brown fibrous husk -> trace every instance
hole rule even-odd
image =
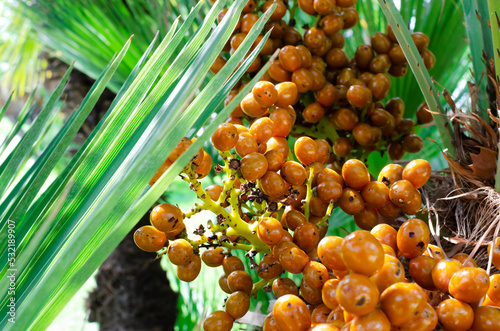
[[[429,221],[434,243],[441,247],[449,258],[460,252],[470,254],[479,266],[485,269],[490,265],[487,247],[498,235],[498,229],[500,225],[500,193],[490,186],[485,186],[478,188],[464,187],[456,188],[452,175],[442,174],[432,174],[430,181],[432,186],[426,186],[423,192],[424,201],[434,201],[427,206],[429,213]],[[491,273],[499,273],[498,269],[492,266]]]
[[[500,228],[500,193],[494,189],[494,178],[496,170],[496,161],[498,157],[498,126],[500,120],[489,111],[490,123],[482,119],[476,112],[477,104],[468,114],[450,105],[454,113],[450,117],[454,130],[454,143],[456,151],[452,158],[443,151],[444,158],[448,161],[449,168],[433,173],[428,184],[421,189],[425,209],[428,213],[429,226],[432,234],[431,241],[441,247],[448,257],[461,252],[469,254],[479,266],[485,269],[492,274],[500,272],[491,263],[487,248],[498,236]],[[486,162],[486,171],[484,162],[480,156],[484,150],[494,162]],[[471,100],[477,100],[476,89],[471,89]],[[477,170],[482,167],[482,171]]]

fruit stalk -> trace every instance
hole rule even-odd
[[[335,205],[335,202],[333,201],[331,201],[328,206],[326,213],[322,218],[320,222],[319,224],[318,222],[318,226],[324,226],[328,224],[328,221],[331,216],[333,210]]]
[[[306,202],[305,200],[304,207],[304,214],[307,220],[309,220],[310,212],[310,203],[312,195],[312,181],[314,173],[314,168],[312,165],[310,168],[309,178],[306,185],[307,187]]]
[[[265,286],[271,284],[274,280],[274,278],[270,280],[262,279],[257,282],[253,284],[253,286],[252,290],[250,294],[250,297],[255,297],[260,289],[261,289]]]
[[[214,202],[202,187],[200,182],[195,177],[195,175],[190,165],[189,165],[184,168],[184,172],[187,176],[182,178],[188,182],[198,197],[203,203],[202,208],[212,211],[216,215],[221,215],[225,220],[223,224],[217,224],[220,225],[211,229],[215,232],[230,228],[237,228],[238,232],[237,233],[245,238],[252,245],[254,250],[260,252],[269,252],[268,246],[263,243],[258,237],[241,218],[237,209],[238,203],[238,192],[234,189],[231,190],[230,199],[230,203],[233,214],[228,213],[221,205]]]

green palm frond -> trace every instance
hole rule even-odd
[[[32,87],[44,78],[45,63],[40,57],[42,50],[47,50],[68,64],[75,62],[75,68],[92,78],[96,79],[107,65],[108,59],[121,50],[122,45],[133,34],[135,39],[108,86],[112,91],[117,92],[157,32],[162,40],[178,16],[187,16],[189,8],[195,4],[194,0],[181,0],[181,7],[177,1],[170,0],[150,1],[114,0],[110,1],[100,0],[87,0],[83,3],[63,0],[52,1],[48,0],[29,2],[22,0],[16,0],[5,4],[6,19],[11,21],[8,32],[11,38],[0,45],[0,61],[9,63],[9,70],[4,73],[4,85],[19,89],[19,95],[23,94],[25,88]],[[198,16],[189,28],[189,33],[194,33],[201,22]],[[205,14],[209,10],[206,4],[202,9]]]
[[[33,105],[34,91],[28,98],[24,106],[20,111],[18,115],[16,123],[12,127],[10,131],[5,138],[1,143],[0,148],[0,153],[3,153],[8,147],[16,135],[20,133],[23,126],[27,120],[33,113],[36,108],[35,103]],[[3,117],[13,97],[14,93],[11,94],[6,103],[2,108],[1,112]]]
[[[478,88],[482,91],[486,91],[486,87],[488,83],[487,77],[482,74],[486,72],[485,60],[482,55],[491,53],[491,30],[488,26],[485,30],[483,24],[484,18],[480,16],[479,3],[475,0],[463,0],[464,18],[467,29],[467,36],[470,47],[474,77],[474,80]],[[478,93],[478,109],[483,119],[488,119],[487,110],[489,106],[486,93]],[[489,41],[482,36],[488,33],[489,33]],[[484,5],[487,2],[483,1]]]
[[[492,49],[492,53],[491,55],[494,60],[496,75],[497,84],[500,80],[500,4],[496,1],[492,0],[488,0],[488,4],[489,20],[491,25]]]
[[[101,74],[78,110],[74,112],[57,135],[29,169],[19,169],[19,164],[13,161],[26,159],[29,151],[25,147],[37,141],[50,121],[53,105],[69,73],[65,77],[45,107],[40,119],[35,122],[11,154],[1,177],[0,222],[0,250],[7,251],[9,224],[15,224],[16,267],[18,271],[16,294],[17,315],[16,324],[9,323],[7,314],[10,296],[1,297],[0,307],[2,314],[0,324],[4,330],[23,329],[45,329],[73,295],[159,197],[201,146],[211,135],[268,67],[268,63],[228,106],[224,108],[224,99],[261,50],[269,34],[247,55],[275,6],[256,23],[245,40],[220,72],[216,75],[197,93],[212,63],[225,45],[236,25],[245,2],[233,2],[222,22],[213,28],[216,17],[227,1],[218,0],[206,15],[193,35],[184,43],[185,36],[197,21],[204,4],[200,2],[180,27],[176,21],[155,51],[149,55],[156,42],[151,43],[122,86],[106,115],[69,164],[47,188],[47,179],[104,89],[118,71],[132,45],[129,40]],[[204,123],[198,118],[211,119],[196,142],[165,173],[151,188],[147,183],[178,142],[178,138],[198,131]],[[10,267],[9,263],[3,262],[0,271],[1,278],[5,279]],[[17,173],[26,170],[17,182],[13,182],[11,174]],[[2,293],[7,293],[8,283],[1,282]],[[216,118],[210,118],[214,112],[218,114]]]
[[[7,109],[11,102],[13,97],[13,93],[11,93],[5,102],[5,103],[0,110],[0,121],[2,120],[6,113]]]
[[[121,45],[133,34],[134,41],[116,73],[109,84],[110,89],[116,92],[125,80],[144,50],[148,47],[157,30],[160,31],[160,38],[163,38],[172,20],[159,19],[147,14],[148,9],[144,5],[145,1],[86,1],[85,5],[75,2],[59,0],[57,1],[39,1],[31,3],[21,2],[18,10],[30,21],[37,36],[51,49],[55,51],[57,56],[67,63],[76,62],[75,67],[92,78],[97,78],[104,67],[113,54],[121,49]],[[168,2],[158,2],[158,6],[154,12],[165,15]]]

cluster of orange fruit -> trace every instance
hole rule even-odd
[[[317,23],[314,27],[297,28],[293,19],[287,24],[283,19],[288,9],[288,1],[277,0],[277,7],[266,26],[266,30],[273,29],[259,56],[247,71],[249,78],[255,73],[276,49],[280,49],[278,57],[260,80],[276,84],[276,91],[285,90],[289,97],[288,104],[294,106],[298,116],[298,124],[308,127],[314,126],[325,117],[340,138],[335,141],[334,154],[340,163],[346,158],[357,155],[362,158],[368,153],[375,150],[387,151],[392,160],[400,160],[405,152],[416,153],[423,148],[423,140],[414,134],[415,122],[409,118],[404,118],[405,106],[403,99],[395,97],[383,103],[391,88],[391,80],[389,76],[402,77],[408,72],[408,63],[389,25],[386,33],[378,32],[372,36],[370,44],[360,45],[350,58],[344,50],[345,40],[342,31],[352,28],[360,20],[355,5],[357,0],[305,0],[297,2],[299,9],[310,15],[317,15]],[[227,52],[231,54],[237,49],[259,17],[255,2],[250,0],[243,11],[243,15],[226,48],[211,67],[212,72],[216,73],[225,65]],[[241,105],[235,108],[227,122],[240,125],[245,121],[250,122],[267,114],[271,105],[248,94]],[[431,69],[435,63],[435,57],[427,48],[431,40],[422,32],[413,32],[411,36],[421,54],[427,68]],[[432,123],[432,115],[425,110],[426,106],[422,104],[417,112],[417,124]],[[237,95],[245,83],[239,83],[229,94],[226,105]],[[261,10],[266,11],[275,0],[269,0],[262,5]],[[276,107],[284,107],[283,103],[277,102]],[[219,17],[219,22],[224,16],[224,10]],[[303,38],[299,30],[304,30]]]
[[[366,167],[360,160],[352,159],[345,162],[339,174],[326,162],[331,148],[328,142],[304,137],[298,138],[293,149],[297,161],[289,161],[288,144],[267,144],[274,136],[275,123],[267,117],[265,127],[255,121],[249,129],[237,124],[224,123],[213,134],[211,142],[222,154],[235,149],[240,159],[234,154],[226,160],[233,171],[224,184],[234,181],[230,186],[212,185],[203,190],[196,178],[205,176],[207,172],[197,173],[205,158],[199,159],[205,152],[200,150],[190,164],[189,180],[201,199],[205,194],[217,206],[230,207],[229,190],[238,196],[233,211],[268,249],[260,251],[249,245],[243,231],[228,219],[219,223],[229,225],[195,242],[185,238],[184,214],[175,206],[167,203],[156,206],[151,213],[151,226],[144,226],[136,231],[134,238],[140,249],[153,252],[161,250],[169,239],[166,253],[173,264],[177,265],[177,276],[184,281],[193,281],[200,273],[202,261],[209,267],[223,267],[224,273],[219,280],[220,289],[229,294],[224,311],[213,312],[204,323],[205,330],[230,330],[235,320],[245,315],[249,308],[252,293],[259,289],[246,271],[242,260],[230,254],[231,249],[242,249],[264,254],[254,266],[259,277],[271,284],[273,292],[279,299],[264,326],[264,330],[334,330],[348,326],[354,330],[367,330],[368,326],[381,330],[432,330],[438,322],[447,330],[474,323],[480,326],[500,319],[500,312],[492,307],[499,304],[498,274],[493,276],[491,282],[485,271],[475,266],[475,262],[462,253],[447,260],[443,251],[429,243],[429,229],[424,222],[416,218],[405,221],[398,230],[385,223],[404,214],[414,215],[421,207],[420,189],[431,176],[430,164],[424,160],[412,160],[404,167],[392,163],[382,169],[376,181],[371,179]],[[352,215],[358,226],[372,231],[358,230],[343,238],[333,236],[325,237],[328,224],[328,208],[338,206],[345,212]],[[240,204],[251,200],[252,196],[259,197],[270,206],[278,204],[264,216],[256,211],[244,213]],[[168,158],[175,160],[192,142],[184,138]],[[292,279],[280,277],[284,271],[294,274],[302,274],[302,281],[298,287]],[[266,153],[259,152],[257,138],[268,135],[260,143],[266,142]],[[499,263],[496,246],[492,262]],[[476,307],[483,296],[486,300],[480,308]],[[243,146],[252,140],[253,150]],[[291,117],[291,107],[283,115]],[[409,265],[406,273],[401,260]],[[200,259],[200,248],[206,248]],[[305,304],[311,304],[312,312]],[[403,306],[399,300],[406,300]]]
[[[455,330],[497,330],[500,325],[499,292],[500,275],[489,276],[465,254],[459,254],[451,259],[445,258],[444,253],[434,246],[429,244],[429,229],[423,221],[414,218],[404,222],[398,231],[386,224],[379,224],[369,232],[362,230],[355,231],[344,238],[336,237],[325,237],[318,245],[319,262],[311,261],[304,268],[300,299],[297,289],[274,291],[278,299],[264,324],[264,331],[320,330],[343,331],[387,331],[406,330],[410,331]],[[409,264],[409,271],[405,269],[404,264]],[[329,276],[329,271],[334,273],[335,277]],[[281,278],[274,282],[284,282]]]
[[[389,164],[374,179],[363,162],[366,152],[386,149],[391,159],[400,159],[406,151],[417,152],[423,147],[423,140],[414,133],[415,121],[404,118],[404,102],[396,97],[383,104],[392,84],[388,74],[399,77],[407,73],[406,60],[391,30],[373,35],[370,45],[360,45],[351,59],[343,50],[344,40],[341,30],[353,27],[359,21],[354,0],[298,0],[298,5],[305,13],[318,16],[317,25],[304,30],[303,39],[292,18],[288,24],[283,21],[289,3],[277,0],[277,8],[265,28],[273,30],[260,55],[248,70],[248,75],[253,75],[275,50],[281,48],[278,58],[231,115],[212,135],[211,143],[220,153],[225,165],[214,165],[217,172],[225,171],[227,176],[222,183],[203,187],[198,180],[206,176],[214,167],[210,154],[201,149],[183,171],[183,178],[202,202],[185,214],[176,206],[166,203],[155,206],[150,215],[152,225],[139,228],[133,236],[137,246],[146,251],[164,253],[177,268],[177,278],[187,282],[193,281],[200,273],[203,264],[213,268],[222,266],[223,272],[219,280],[219,287],[228,295],[224,309],[211,313],[202,325],[206,331],[230,331],[235,320],[248,313],[251,298],[260,290],[271,290],[278,299],[264,325],[264,331],[311,330],[433,330],[437,325],[445,330],[495,330],[487,327],[500,325],[500,294],[497,288],[498,276],[490,277],[464,253],[447,260],[443,251],[429,243],[429,230],[425,222],[413,217],[396,228],[388,224],[402,224],[394,219],[417,214],[422,202],[419,190],[431,176],[431,167],[426,160],[414,160],[405,165]],[[265,10],[275,2],[270,0],[257,9],[255,0],[250,0],[225,52],[233,54],[258,18],[260,9]],[[326,236],[330,215],[337,206],[350,215],[361,229],[343,237]],[[201,210],[211,210],[216,216],[216,221],[196,230],[199,239],[189,239],[184,221]],[[332,140],[293,133],[298,126],[312,126],[326,120],[339,138]],[[176,159],[194,142],[183,137],[149,183],[153,185]],[[429,38],[417,32],[412,35],[428,69],[435,64],[434,56],[427,49]],[[241,258],[231,254],[232,250],[243,250],[260,280],[252,279]],[[432,117],[423,103],[417,111],[417,124],[431,123]],[[493,249],[493,264],[500,264],[500,239]],[[226,61],[223,53],[211,67],[216,73]],[[240,83],[228,96],[226,105],[236,96],[244,83]],[[302,275],[299,286],[285,275]],[[219,22],[225,14],[225,10],[219,16]]]
[[[228,189],[238,195],[237,204],[233,209],[268,249],[254,266],[260,279],[267,281],[278,300],[264,324],[264,330],[395,330],[433,330],[437,323],[445,330],[488,330],[488,324],[500,323],[500,312],[494,307],[500,304],[499,274],[490,277],[465,254],[458,254],[448,260],[440,248],[429,244],[429,229],[423,221],[413,218],[402,224],[398,230],[385,223],[399,216],[415,214],[421,207],[420,189],[431,176],[430,164],[424,160],[412,160],[404,167],[392,163],[382,169],[376,181],[371,179],[366,166],[356,158],[346,161],[339,173],[326,163],[332,147],[325,141],[302,137],[296,140],[293,153],[298,161],[289,161],[288,145],[268,141],[286,137],[274,137],[276,125],[267,117],[264,125],[256,120],[249,129],[237,124],[223,123],[213,134],[211,144],[222,153],[234,150],[238,153],[227,159],[233,172],[223,184],[227,184],[233,175],[233,185],[210,185],[205,190],[197,188],[198,195],[206,194],[217,206],[230,207]],[[137,230],[134,237],[137,244],[143,250],[154,252],[161,250],[170,239],[166,253],[171,262],[177,266],[177,278],[188,282],[194,280],[200,272],[202,262],[209,267],[224,267],[218,284],[229,295],[224,310],[213,312],[204,323],[205,330],[230,330],[234,321],[245,315],[250,307],[250,298],[258,290],[240,258],[231,255],[230,250],[249,243],[237,228],[223,228],[219,234],[202,235],[203,240],[194,243],[185,237],[184,215],[178,207],[165,203],[157,206],[151,212],[151,226],[144,226]],[[352,215],[358,226],[371,231],[357,230],[344,238],[326,235],[329,205]],[[242,212],[240,203],[251,201],[251,195],[259,197],[270,206],[273,202],[278,204],[275,210],[267,211],[268,216]],[[190,163],[190,182],[199,185],[197,178],[204,177],[208,171],[199,171],[206,157],[211,158],[201,149]],[[175,160],[193,142],[183,138],[165,162]],[[290,278],[282,277],[283,271],[303,275],[299,286]],[[499,265],[498,240],[493,251],[493,264]],[[288,107],[282,113],[285,118],[294,119],[292,108]],[[278,127],[289,131],[292,121]],[[266,152],[258,150],[266,142]],[[154,177],[162,176],[163,167]],[[253,251],[248,245],[240,249]],[[206,248],[200,256],[200,248]]]

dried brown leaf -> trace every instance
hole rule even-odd
[[[490,149],[479,146],[476,146],[481,149],[479,154],[469,153],[472,159],[473,164],[469,166],[473,171],[474,175],[484,180],[494,180],[496,171],[496,163],[497,153]]]
[[[463,134],[462,141],[464,146],[469,147],[475,147],[480,143],[475,139],[471,138],[464,135]]]
[[[441,148],[437,142],[429,138],[428,139],[436,144],[441,150],[444,157],[447,161],[449,165],[452,172],[452,176],[454,176],[455,185],[458,189],[463,185],[457,183],[457,179],[461,180],[465,180],[479,187],[484,186],[479,177],[475,176],[472,172],[470,168],[462,166],[457,162],[451,159]],[[459,178],[455,178],[456,175]]]
[[[498,124],[500,124],[500,118],[497,117],[492,114],[491,109],[489,109],[487,110],[491,120]]]
[[[496,146],[497,142],[498,142],[498,138],[495,132],[492,127],[488,124],[480,117],[474,114],[459,113],[455,113],[451,119],[453,121],[459,120],[461,124],[463,124],[466,130],[471,132],[475,139],[479,139],[483,141],[483,145],[487,147],[491,147]],[[465,121],[458,119],[467,119],[471,123],[474,121],[478,122],[485,131],[486,137],[476,130],[470,125]]]

